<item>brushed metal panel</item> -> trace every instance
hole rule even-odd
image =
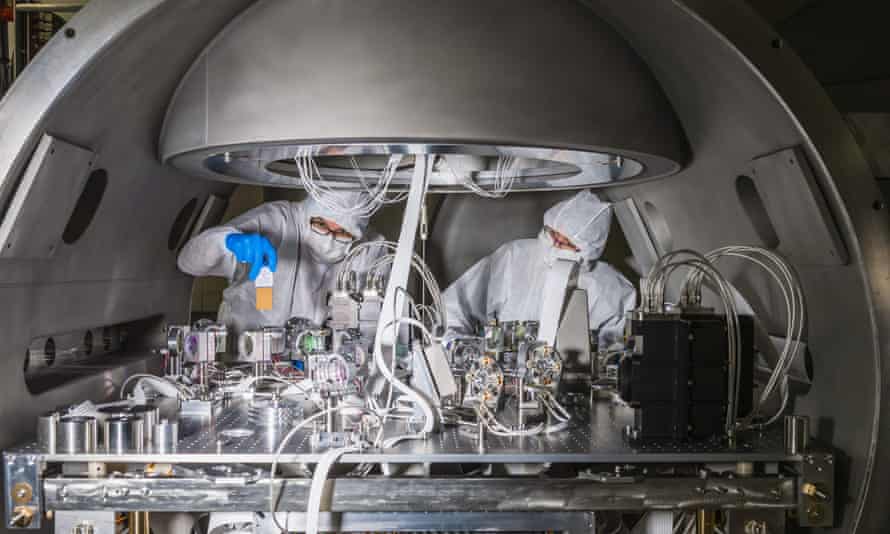
[[[43,135],[26,169],[0,225],[0,258],[33,259],[46,259],[52,257],[60,244],[63,232],[83,188],[94,156],[92,152],[49,135]]]
[[[840,238],[833,219],[803,151],[798,148],[790,148],[756,158],[750,163],[750,176],[754,181],[779,240],[777,250],[793,262],[801,264],[830,265],[845,265],[849,259],[846,248]]]

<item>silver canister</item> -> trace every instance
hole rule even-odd
[[[57,449],[57,435],[60,416],[59,412],[51,412],[41,415],[38,419],[38,426],[37,431],[38,441],[38,445],[43,452],[50,454],[55,454]]]
[[[66,454],[93,453],[96,451],[98,442],[98,428],[97,421],[94,417],[69,415],[60,417],[57,429],[57,451]]]
[[[153,438],[155,427],[159,420],[159,410],[157,406],[150,404],[138,404],[131,407],[129,411],[130,415],[143,419],[144,443],[148,444],[153,442]]]
[[[808,447],[810,434],[809,421],[809,416],[789,415],[784,417],[785,447],[788,455],[796,455],[804,453]]]
[[[155,427],[154,434],[154,442],[155,452],[163,454],[167,454],[175,452],[177,448],[178,438],[178,422],[165,419],[161,419]]]
[[[140,452],[143,448],[144,440],[143,421],[141,418],[133,416],[123,416],[119,417],[112,417],[105,421],[104,430],[104,442],[106,451],[110,453],[121,454],[131,451],[135,451]]]
[[[98,409],[99,415],[99,420],[104,420],[108,418],[125,416],[129,414],[129,407],[125,404],[118,404],[111,406],[105,406]]]

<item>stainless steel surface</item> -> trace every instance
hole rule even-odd
[[[695,158],[671,180],[611,187],[603,193],[613,200],[634,199],[646,224],[669,230],[673,247],[705,250],[731,243],[760,243],[736,195],[735,180],[754,158],[798,145],[803,149],[849,257],[848,265],[796,265],[805,287],[809,320],[807,340],[813,371],[813,386],[793,400],[795,412],[812,416],[813,435],[837,445],[844,453],[835,466],[844,491],[835,500],[842,532],[886,532],[890,523],[884,501],[890,487],[890,456],[885,453],[890,417],[884,401],[890,320],[890,220],[867,164],[853,138],[820,87],[789,47],[774,48],[776,34],[742,3],[725,0],[648,1],[644,0],[583,0],[596,16],[565,17],[586,32],[587,22],[612,26],[653,73],[683,125]],[[0,205],[4,210],[43,132],[51,132],[99,153],[97,165],[109,170],[111,184],[90,229],[78,243],[58,249],[52,261],[9,261],[0,266],[0,333],[5,357],[0,360],[0,424],[25,430],[4,433],[2,446],[21,441],[34,427],[20,424],[54,407],[80,400],[109,398],[126,374],[147,369],[144,362],[105,372],[33,397],[21,381],[21,361],[31,338],[162,313],[170,323],[186,322],[191,280],[177,273],[166,241],[173,218],[189,199],[230,193],[230,186],[193,179],[157,161],[157,138],[174,88],[199,53],[249,0],[93,0],[71,23],[75,38],[60,34],[39,55],[0,104]],[[275,27],[290,40],[274,54],[283,61],[258,62],[254,46],[230,51],[261,72],[257,77],[243,77],[233,62],[199,63],[210,74],[231,72],[231,100],[213,108],[232,130],[253,117],[259,127],[273,122],[305,124],[310,138],[327,143],[334,125],[347,135],[362,134],[363,115],[343,113],[337,121],[273,103],[274,115],[253,112],[264,106],[270,71],[310,72],[333,102],[351,90],[361,94],[362,84],[332,82],[308,60],[288,69],[286,61],[298,61],[297,49],[330,48],[351,56],[342,64],[355,65],[358,58],[343,40],[303,43],[306,34],[298,21],[270,16],[271,24],[244,29],[262,41]],[[497,210],[463,210],[476,199],[447,199],[434,225],[430,247],[441,259],[438,272],[446,283],[510,235],[533,237],[541,218],[519,197],[502,202]],[[447,84],[431,88],[421,85],[427,74],[420,70],[403,80],[376,71],[373,57],[359,74],[381,75],[379,99],[367,103],[393,110],[412,109],[420,103],[452,105],[435,97]],[[566,125],[545,106],[514,105],[503,111],[496,105],[473,110],[509,134],[524,124],[535,126],[525,138],[535,146],[550,146],[546,128],[561,131]],[[732,280],[770,332],[783,331],[784,320],[778,296],[767,281],[747,268],[730,266]],[[502,86],[508,79],[456,67],[443,69],[455,82],[496,91],[492,102],[509,103]],[[391,49],[396,56],[460,34],[422,22],[408,27],[416,34]],[[562,61],[589,61],[594,55],[578,48],[545,59],[558,73],[547,77],[549,92],[571,85]],[[605,127],[638,122],[619,106],[594,120],[580,116],[579,136],[601,117]],[[491,19],[476,21],[483,30],[511,19],[512,1]],[[600,87],[622,90],[622,84],[602,83],[607,67],[588,71]],[[348,17],[355,26],[378,18],[374,14]],[[237,107],[236,96],[246,101],[243,115],[221,113]],[[515,80],[522,85],[538,73],[524,73]],[[806,218],[789,203],[788,216]],[[506,67],[494,61],[490,70],[501,74]],[[493,43],[488,49],[510,48],[510,43]],[[475,41],[466,41],[467,54],[475,52]],[[418,114],[414,126],[432,123]],[[455,113],[455,122],[477,123]],[[796,233],[785,240],[808,240]]]
[[[373,144],[377,147],[416,145],[408,153],[428,153],[427,145],[463,145],[468,148],[496,145],[519,151],[557,149],[566,155],[592,153],[617,154],[643,164],[639,177],[661,176],[677,171],[688,158],[684,133],[647,68],[611,29],[576,1],[563,0],[553,3],[461,0],[447,3],[375,0],[358,4],[340,0],[323,4],[260,0],[206,48],[182,82],[169,108],[160,142],[162,159],[197,176],[293,186],[295,182],[256,163],[291,158],[297,145]],[[248,165],[237,169],[239,152],[250,150]],[[300,39],[292,40],[294,21],[299,21]],[[302,77],[306,65],[325,65]],[[263,149],[280,152],[281,157],[260,155]],[[280,110],[293,110],[299,120]]]
[[[187,321],[192,280],[177,271],[173,253],[166,248],[171,223],[188,198],[204,199],[210,193],[229,195],[232,187],[185,179],[181,174],[158,163],[155,146],[164,110],[179,80],[195,56],[220,27],[247,5],[249,0],[219,0],[214,2],[143,0],[94,0],[68,23],[76,33],[73,38],[60,31],[26,69],[0,103],[0,213],[4,212],[42,135],[47,132],[78,145],[91,147],[99,155],[95,163],[109,172],[109,184],[93,222],[77,243],[59,247],[50,261],[4,260],[0,266],[0,336],[3,340],[0,362],[0,423],[8,430],[0,434],[0,447],[5,448],[35,433],[36,417],[56,407],[86,400],[103,401],[117,396],[117,388],[129,374],[157,370],[160,360],[124,358],[91,367],[92,374],[78,373],[78,380],[32,395],[22,377],[23,362],[31,338],[123,322],[159,314],[172,324]],[[67,188],[69,177],[66,170],[55,176],[60,190]],[[33,199],[34,206],[52,203],[52,198]],[[130,88],[120,94],[121,81]]]
[[[836,224],[828,208],[823,194],[814,178],[813,171],[805,153],[801,148],[795,147],[755,158],[750,162],[749,173],[763,202],[767,214],[780,242],[774,248],[796,264],[813,265],[835,265],[848,263],[848,252],[838,233]],[[794,206],[794,210],[788,210],[789,206]],[[748,216],[757,215],[747,212]]]
[[[53,521],[55,534],[86,534],[83,530],[92,529],[92,534],[115,534],[116,530],[115,515],[113,511],[91,511],[80,510],[76,511],[59,511],[54,514]],[[75,529],[83,529],[79,531]]]
[[[58,435],[57,452],[64,454],[90,454],[97,452],[98,436],[98,426],[96,418],[87,416],[66,415],[60,418],[58,426]]]
[[[463,532],[471,531],[492,532],[514,532],[547,531],[563,532],[567,534],[606,534],[596,528],[593,514],[582,512],[549,513],[499,512],[481,512],[409,513],[404,512],[380,513],[353,512],[341,513],[321,513],[319,527],[322,532]],[[238,524],[238,520],[244,520],[245,514],[223,514],[219,517],[211,517],[211,528],[207,534],[224,534],[232,523]],[[306,513],[278,514],[279,524],[287,526],[289,531],[304,532],[306,527]],[[270,516],[253,518],[256,534],[279,534],[280,530]]]
[[[29,13],[34,12],[74,12],[79,10],[85,6],[87,2],[50,2],[28,3],[16,3],[15,8],[17,12]]]
[[[160,454],[170,454],[176,451],[179,438],[178,435],[178,422],[165,419],[161,419],[156,425],[153,434],[153,439],[152,443],[155,451]]]
[[[875,532],[888,530],[889,520],[880,501],[890,488],[890,456],[879,453],[890,419],[882,398],[887,388],[886,364],[890,319],[887,268],[890,263],[890,223],[886,208],[872,206],[880,197],[874,178],[852,135],[820,86],[790,48],[774,48],[776,33],[743,3],[690,0],[674,3],[598,0],[584,1],[620,31],[653,69],[687,129],[695,160],[673,180],[616,188],[608,193],[611,199],[634,198],[638,205],[650,202],[674,237],[674,248],[710,249],[727,243],[761,243],[746,219],[735,190],[735,178],[751,158],[801,144],[850,256],[849,266],[795,266],[804,283],[809,320],[807,340],[814,373],[814,386],[794,400],[795,411],[813,416],[813,433],[832,442],[850,455],[837,470],[840,478],[847,481],[850,495],[838,532]],[[782,331],[784,316],[773,306],[779,296],[749,268],[733,266],[730,277],[771,331]]]
[[[4,470],[4,520],[0,528],[9,528],[15,530],[19,528],[33,530],[41,528],[42,517],[43,487],[40,475],[41,468],[38,457],[32,455],[10,456],[3,454]]]
[[[372,165],[382,156],[399,154],[407,157],[424,155],[439,156],[429,178],[429,192],[468,192],[460,183],[468,171],[480,187],[491,187],[497,176],[493,169],[500,157],[516,158],[516,179],[512,190],[520,191],[574,189],[644,176],[646,169],[638,160],[606,153],[552,148],[474,144],[422,143],[384,144],[363,143],[327,145],[278,143],[272,146],[250,143],[222,152],[214,150],[188,154],[177,159],[194,173],[190,166],[197,165],[213,174],[208,177],[286,187],[299,187],[299,174],[293,159],[303,151],[311,151],[322,175],[332,186],[356,189],[362,187],[355,168],[328,165],[325,158],[344,158],[349,156],[365,174],[365,181],[373,183],[379,174]],[[482,170],[470,170],[447,162],[450,155],[480,159],[484,161]],[[391,191],[406,191],[411,183],[411,168],[395,172],[391,187]],[[371,166],[362,166],[365,160]]]
[[[131,451],[137,452],[141,451],[144,444],[144,422],[142,418],[131,416],[121,416],[119,417],[112,417],[104,421],[104,432],[103,436],[105,451],[110,454],[122,454]]]
[[[789,415],[784,418],[785,447],[788,454],[798,455],[805,453],[809,445],[810,435],[810,429],[809,418],[805,416]]]
[[[44,135],[37,147],[0,222],[0,258],[13,259],[51,259],[62,242],[62,235],[85,183],[95,154],[88,150],[74,145],[57,137]],[[71,178],[63,182],[57,178],[62,173]]]
[[[345,455],[342,462],[387,462],[391,463],[452,462],[537,463],[550,462],[725,462],[733,464],[739,461],[763,462],[792,461],[796,457],[785,452],[780,428],[761,434],[743,434],[735,449],[714,442],[688,443],[653,442],[641,445],[631,445],[623,436],[624,428],[633,421],[633,412],[625,406],[601,400],[590,410],[582,406],[571,407],[573,422],[566,431],[545,436],[508,438],[485,434],[484,453],[480,452],[475,429],[451,426],[423,441],[408,441],[386,451],[373,450]],[[133,451],[110,455],[100,450],[92,454],[70,454],[61,450],[55,455],[41,454],[42,460],[54,462],[86,462],[90,461],[208,463],[228,462],[253,464],[272,463],[281,438],[294,423],[302,419],[302,409],[297,406],[286,407],[285,421],[280,425],[269,425],[251,415],[250,401],[235,401],[230,406],[214,408],[212,417],[184,417],[179,422],[179,442],[175,453],[160,454],[153,444],[140,453]],[[284,450],[279,461],[285,463],[316,462],[323,450],[313,450],[310,438],[312,431],[311,427],[297,433]],[[404,433],[404,422],[390,422],[389,436]],[[36,443],[12,450],[18,454],[39,453]]]
[[[152,404],[140,404],[130,407],[128,413],[135,417],[141,418],[143,422],[143,435],[145,443],[153,443],[155,429],[159,421],[159,408]]]
[[[568,479],[524,478],[521,484],[511,478],[339,478],[333,485],[331,512],[377,512],[516,511],[562,512],[602,510],[642,510],[659,509],[692,510],[702,506],[732,509],[790,509],[796,506],[795,483],[793,478],[700,479],[694,476],[686,478],[654,478],[610,484],[592,480]],[[221,479],[125,478],[94,479],[48,478],[43,482],[47,509],[60,510],[82,509],[127,511],[148,508],[155,511],[253,511],[270,509],[268,480]],[[279,506],[280,511],[305,511],[310,483],[309,479],[289,479],[283,488]]]
[[[58,428],[60,417],[59,412],[50,412],[50,413],[39,416],[37,420],[37,444],[41,451],[52,454],[57,452]]]

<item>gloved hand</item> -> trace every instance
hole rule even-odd
[[[253,281],[259,275],[261,268],[265,265],[274,273],[277,266],[277,252],[268,239],[259,234],[248,234],[234,233],[228,235],[225,240],[226,248],[234,254],[237,261],[250,264],[249,279]]]

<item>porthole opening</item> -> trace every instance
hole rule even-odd
[[[659,254],[663,255],[672,251],[674,246],[672,235],[666,221],[663,216],[653,203],[645,201],[643,205],[644,209],[647,228]]]
[[[71,216],[63,232],[62,239],[65,244],[73,244],[79,240],[89,227],[97,212],[107,187],[108,179],[108,172],[103,169],[97,169],[90,174],[78,199]]]
[[[779,238],[771,221],[763,201],[752,178],[745,175],[739,175],[735,183],[737,194],[744,210],[756,233],[764,246],[771,249],[776,249],[780,244]]]
[[[170,251],[176,250],[182,243],[183,239],[189,228],[198,204],[198,198],[192,198],[186,203],[175,218],[169,234],[167,246]]]

